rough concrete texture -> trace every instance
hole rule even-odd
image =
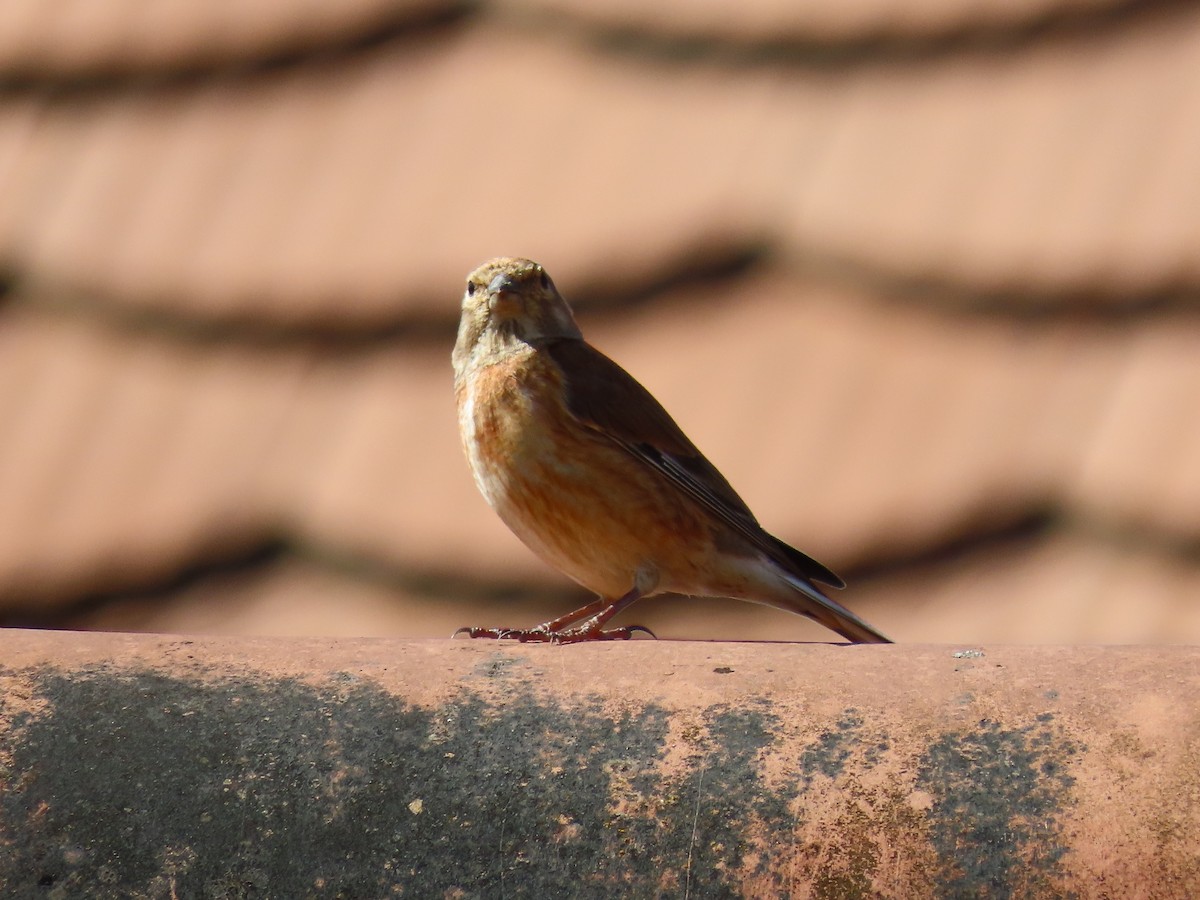
[[[226,639],[3,631],[0,640],[0,891],[4,897],[498,897],[502,896],[1089,897],[1190,897],[1200,894],[1200,652],[1192,648],[849,647],[824,645],[651,642],[562,647],[461,641]]]

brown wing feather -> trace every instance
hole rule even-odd
[[[556,340],[543,346],[563,372],[568,410],[586,426],[591,427],[664,476],[775,561],[803,576],[840,588],[845,582],[823,565],[764,531],[749,508],[722,475],[700,452],[653,396],[620,366],[582,340]]]

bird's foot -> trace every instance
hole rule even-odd
[[[648,628],[638,625],[632,625],[611,629],[604,629],[598,626],[589,629],[586,625],[556,633],[551,639],[552,643],[564,644],[596,641],[629,640],[637,633],[644,633],[657,640],[656,635]]]
[[[452,637],[464,634],[473,639],[515,640],[522,643],[531,642],[566,644],[596,641],[629,640],[638,632],[644,633],[655,639],[654,633],[644,626],[634,625],[605,630],[597,624],[588,622],[578,627],[555,630],[543,625],[527,629],[492,628],[484,627],[463,627],[456,630]]]

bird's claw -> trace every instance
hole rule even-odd
[[[553,631],[541,626],[527,629],[494,628],[465,626],[458,629],[453,633],[452,638],[464,633],[472,639],[514,640],[523,643],[541,643],[566,644],[596,641],[630,640],[635,633],[642,632],[657,640],[656,635],[648,628],[637,624],[608,630],[583,627]]]
[[[582,628],[563,631],[552,635],[551,642],[560,644],[577,643],[592,641],[630,640],[635,633],[642,632],[657,640],[656,635],[648,628],[638,625],[632,625],[611,629],[586,629]]]

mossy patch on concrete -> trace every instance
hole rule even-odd
[[[938,878],[923,889],[951,896],[1017,897],[1058,883],[1065,849],[1057,814],[1068,798],[1074,747],[1060,739],[1050,718],[1015,728],[986,720],[962,732],[934,734],[927,748],[908,743],[903,755],[871,711],[849,708],[822,728],[787,721],[767,701],[694,707],[672,732],[672,712],[652,703],[616,703],[612,697],[555,695],[491,662],[486,686],[466,682],[444,703],[418,707],[369,679],[343,672],[318,683],[260,673],[173,675],[154,670],[96,666],[67,673],[54,667],[4,673],[31,686],[28,711],[0,710],[0,895],[16,897],[159,897],[614,896],[733,897],[747,891],[785,893],[797,877],[809,880],[820,897],[872,896],[880,869],[895,874],[898,854]],[[930,798],[925,808],[911,803],[914,790]]]

